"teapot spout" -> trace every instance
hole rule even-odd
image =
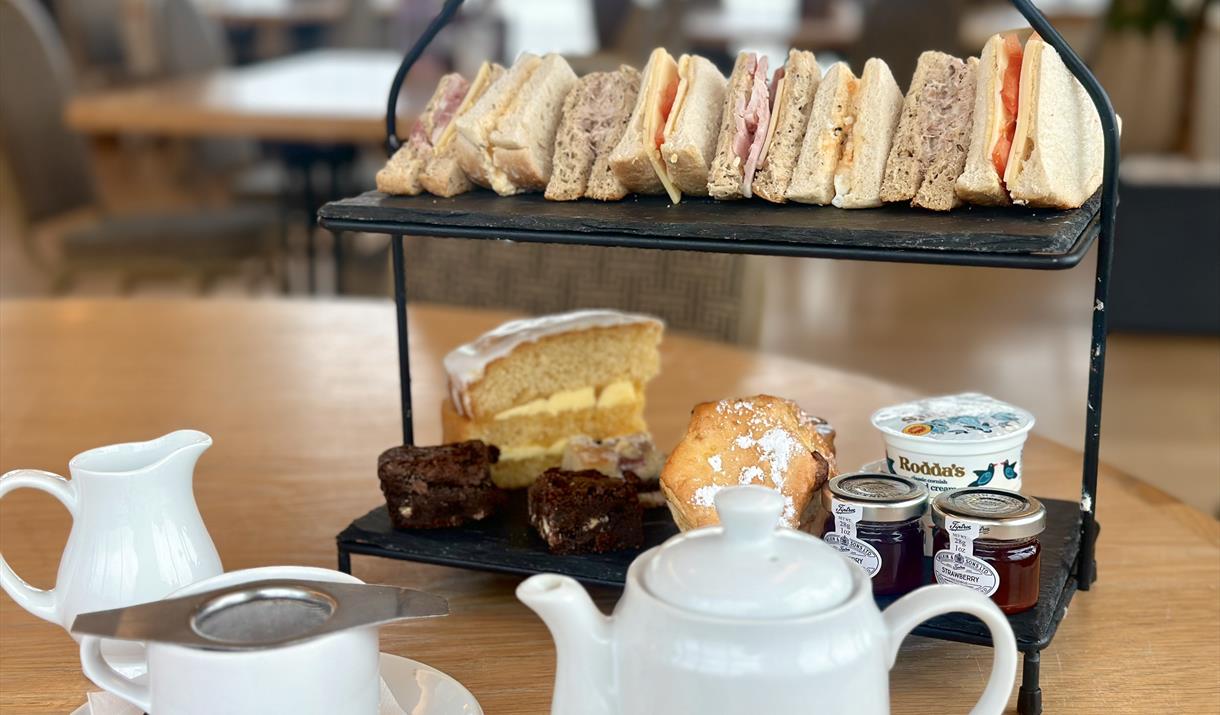
[[[611,619],[603,615],[591,600],[584,588],[571,578],[552,574],[541,574],[532,577],[520,584],[516,592],[518,598],[539,615],[551,632],[556,648],[556,679],[551,711],[552,715],[614,715],[617,711],[617,680],[612,655],[613,651]]]

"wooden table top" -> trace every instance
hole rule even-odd
[[[149,438],[180,427],[196,427],[213,435],[216,445],[200,460],[194,481],[197,501],[227,569],[279,564],[336,565],[335,534],[382,499],[375,474],[376,456],[400,437],[393,309],[387,302],[65,300],[0,303],[0,470],[31,467],[63,472],[73,453],[102,444]],[[1220,523],[1152,487],[1106,467],[1099,488],[1099,583],[1076,596],[1054,642],[1042,657],[1042,683],[1047,713],[1205,713],[1220,708],[1216,663],[1220,662]],[[555,655],[544,625],[512,596],[519,578],[355,556],[353,571],[364,580],[423,588],[450,599],[451,617],[387,627],[382,630],[382,650],[428,662],[461,680],[492,715],[547,712]],[[663,341],[663,372],[649,387],[648,420],[662,448],[669,448],[684,430],[690,408],[696,401],[765,391],[792,398],[836,424],[842,463],[851,467],[873,459],[881,446],[867,419],[876,407],[909,397],[908,391],[870,378],[676,335]],[[6,597],[0,599],[0,713],[68,713],[94,688],[80,673],[75,645],[63,631],[26,613]],[[891,680],[895,713],[964,712],[981,691],[991,660],[986,648],[909,637],[901,651]],[[438,407],[446,391],[439,356],[503,319],[505,314],[413,305],[410,316],[417,432],[420,443],[434,443],[440,436]],[[69,519],[53,498],[23,490],[9,495],[0,511],[0,544],[17,573],[39,587],[52,586]],[[1079,491],[1079,453],[1034,436],[1026,446],[1026,490],[1040,496],[1074,499]],[[594,595],[608,609],[619,594],[606,588]]]
[[[68,125],[81,132],[94,135],[137,134],[184,137],[238,136],[274,141],[327,142],[378,144],[384,140],[386,99],[401,56],[392,51],[327,49],[307,52],[245,66],[218,70],[206,74],[84,94],[73,98],[65,109]],[[400,117],[405,117],[406,94],[405,90],[400,97]]]

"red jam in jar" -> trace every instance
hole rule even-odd
[[[968,488],[941,493],[933,500],[931,511],[935,526],[933,572],[937,582],[962,585],[989,596],[1005,614],[1019,613],[1035,606],[1039,597],[1041,548],[1039,536],[1045,527],[1046,510],[1037,499],[1006,491],[983,488]]]
[[[911,478],[884,473],[856,473],[834,477],[823,492],[823,505],[827,514],[822,533],[822,539],[862,567],[871,578],[874,595],[899,595],[918,588],[922,583],[923,561],[923,535],[920,523],[928,498],[926,487]]]

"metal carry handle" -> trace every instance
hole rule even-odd
[[[396,132],[397,108],[399,95],[407,74],[442,28],[447,25],[462,4],[464,0],[446,0],[442,8],[429,24],[423,33],[412,46],[403,59],[394,77],[388,98],[386,118],[386,146],[388,155],[392,155],[402,146]]]

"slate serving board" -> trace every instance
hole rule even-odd
[[[1081,209],[1062,211],[1016,207],[964,207],[943,214],[897,205],[865,210],[850,210],[795,204],[775,205],[760,201],[721,202],[699,198],[685,198],[676,206],[663,197],[631,197],[619,202],[552,202],[535,193],[503,198],[487,190],[477,190],[451,198],[390,196],[375,191],[324,205],[318,214],[322,224],[332,229],[477,238],[498,238],[643,247],[648,241],[697,241],[691,250],[722,250],[739,253],[742,244],[792,255],[819,255],[817,250],[852,249],[900,250],[922,252],[964,252],[977,255],[1000,254],[1053,257],[1084,253],[1079,241],[1091,242],[1101,194],[1094,195]]]
[[[511,491],[508,506],[489,519],[457,528],[433,530],[397,530],[392,527],[384,504],[357,519],[336,537],[339,551],[478,570],[524,575],[547,572],[567,575],[588,584],[615,587],[624,585],[628,565],[644,550],[658,545],[679,531],[666,508],[645,510],[645,544],[643,549],[600,554],[576,555],[553,555],[529,525],[525,490]],[[1048,514],[1046,531],[1041,536],[1042,547],[1040,599],[1036,608],[1009,617],[1020,648],[1040,648],[1051,639],[1075,588],[1072,568],[1079,548],[1080,530],[1079,503],[1044,498]],[[982,623],[969,615],[951,614],[928,621],[915,630],[915,634],[987,645],[990,640]],[[932,583],[930,559],[925,559],[926,583]],[[895,598],[878,598],[879,605],[889,605]]]

